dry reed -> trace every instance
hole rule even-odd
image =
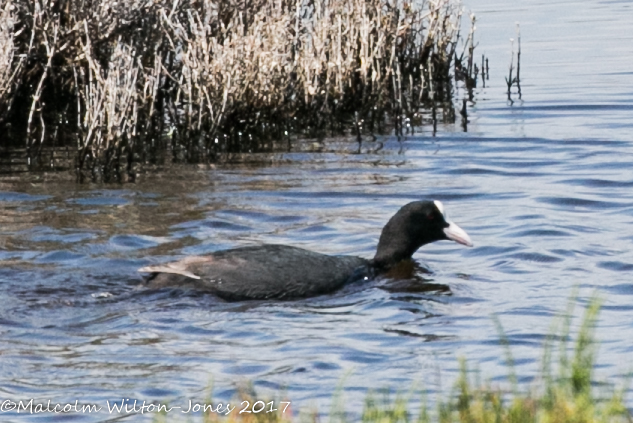
[[[43,147],[71,146],[75,156],[75,169],[80,179],[123,180],[134,176],[134,162],[149,160],[158,152],[169,151],[173,158],[192,161],[215,160],[225,152],[253,149],[260,140],[289,140],[292,134],[323,135],[328,132],[376,133],[392,128],[401,135],[405,119],[414,118],[423,108],[442,109],[445,120],[453,121],[452,66],[472,72],[472,30],[468,38],[470,48],[459,59],[455,53],[460,32],[461,6],[456,0],[425,0],[413,3],[397,0],[0,0],[0,128],[7,135],[5,143],[25,146],[31,168],[51,164],[43,159]]]
[[[0,122],[2,122],[10,110],[14,95],[15,89],[15,81],[20,77],[20,73],[23,69],[24,57],[16,57],[15,51],[14,40],[17,34],[15,27],[15,18],[14,7],[11,0],[0,0]]]

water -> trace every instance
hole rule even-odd
[[[152,421],[154,414],[108,413],[105,401],[138,400],[188,408],[188,401],[204,401],[212,388],[213,398],[227,402],[244,381],[251,381],[263,398],[285,389],[293,411],[314,408],[326,416],[336,385],[343,383],[347,410],[359,413],[367,389],[388,387],[405,391],[417,383],[432,392],[449,389],[463,355],[495,382],[505,380],[508,372],[491,315],[498,315],[511,343],[519,379],[527,382],[537,375],[544,342],[555,316],[565,308],[574,287],[579,287],[581,305],[597,290],[604,301],[596,336],[600,339],[598,378],[618,384],[630,369],[633,344],[632,224],[633,220],[633,70],[633,34],[628,27],[633,8],[629,1],[524,1],[519,8],[500,2],[472,0],[467,5],[478,14],[479,51],[490,57],[491,77],[469,109],[468,133],[458,126],[443,127],[434,139],[427,129],[400,142],[388,136],[378,154],[291,153],[266,156],[266,164],[173,168],[129,185],[105,186],[77,185],[49,175],[46,182],[17,175],[0,180],[0,398],[40,402],[94,404],[104,409],[99,413],[3,415],[1,421]],[[402,204],[422,197],[442,200],[451,218],[471,234],[475,249],[443,241],[422,248],[414,257],[431,271],[432,286],[379,280],[317,298],[285,302],[269,301],[226,303],[208,294],[170,290],[150,292],[136,290],[141,266],[231,247],[269,242],[289,244],[331,254],[343,253],[371,257],[382,226]],[[523,100],[508,105],[503,78],[510,60],[510,37],[516,37],[514,21],[521,21]],[[183,422],[189,415],[174,410],[168,415]]]

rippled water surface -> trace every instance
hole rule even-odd
[[[600,339],[598,378],[615,381],[630,369],[633,350],[633,65],[632,4],[628,1],[525,1],[519,7],[506,2],[474,0],[467,4],[478,16],[479,51],[490,57],[491,75],[486,88],[479,87],[469,115],[468,133],[457,126],[442,128],[435,138],[426,129],[401,141],[386,136],[378,154],[290,153],[274,155],[266,164],[207,167],[177,167],[129,185],[95,186],[11,176],[0,179],[0,398],[90,404],[135,399],[188,407],[188,402],[205,400],[212,385],[214,399],[230,400],[240,382],[250,381],[265,396],[284,389],[294,411],[312,407],[327,415],[332,394],[341,382],[349,411],[359,412],[367,389],[389,387],[406,391],[415,383],[431,391],[446,390],[454,380],[460,355],[476,363],[492,380],[504,380],[507,370],[491,314],[498,315],[507,333],[522,381],[537,375],[544,340],[576,285],[583,304],[597,289],[604,303],[596,336]],[[224,302],[208,294],[175,290],[147,291],[134,289],[141,279],[135,269],[148,264],[244,245],[284,243],[326,253],[372,256],[382,225],[405,202],[425,198],[442,200],[451,218],[471,234],[475,249],[443,241],[422,248],[414,258],[431,271],[429,284],[401,283],[381,279],[320,297],[296,301]],[[510,58],[510,37],[515,37],[515,21],[522,22],[522,99],[508,105],[503,78]],[[104,421],[122,417],[105,411],[97,414],[3,414],[1,421]],[[131,414],[124,421],[151,421],[153,415]]]

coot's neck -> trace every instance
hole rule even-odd
[[[382,273],[387,271],[394,267],[399,263],[406,260],[410,260],[413,254],[401,254],[386,256],[382,256],[377,254],[374,258],[370,263],[373,268],[377,271]]]
[[[384,236],[384,231],[378,245],[376,254],[371,262],[372,265],[377,271],[382,272],[389,270],[403,260],[409,260],[412,256],[422,244],[415,242],[409,238],[403,236],[403,237]]]

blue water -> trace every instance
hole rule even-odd
[[[344,386],[344,403],[351,414],[360,412],[367,389],[407,390],[415,386],[434,392],[450,390],[462,356],[481,369],[483,376],[502,384],[509,374],[492,316],[497,315],[510,341],[519,380],[528,382],[538,375],[544,342],[576,286],[580,300],[572,315],[580,317],[588,300],[597,292],[604,301],[596,334],[600,342],[596,380],[619,384],[631,369],[633,322],[633,225],[633,33],[629,28],[633,7],[629,1],[525,1],[520,7],[497,1],[472,0],[466,5],[477,14],[478,51],[490,57],[490,78],[469,106],[468,133],[459,124],[440,127],[435,138],[427,127],[401,141],[389,136],[379,139],[385,147],[377,153],[369,140],[363,147],[364,154],[292,152],[258,156],[262,163],[196,167],[178,166],[144,177],[136,184],[109,186],[77,185],[58,176],[31,177],[5,176],[0,185],[0,400],[95,404],[104,409],[99,413],[3,414],[0,421],[21,421],[152,421],[156,414],[108,413],[106,403],[130,399],[188,408],[188,401],[231,400],[240,385],[251,380],[261,399],[281,394],[292,402],[292,412],[315,409],[327,416],[336,386]],[[134,289],[140,281],[137,267],[232,247],[270,242],[294,245],[325,253],[372,256],[382,226],[401,205],[418,198],[442,200],[450,217],[471,235],[475,249],[443,241],[424,247],[414,257],[433,274],[420,274],[433,284],[399,283],[382,279],[316,298],[286,302],[268,301],[227,303],[207,294],[177,290],[147,291]],[[515,21],[522,23],[522,99],[508,103],[504,78],[510,58],[510,37],[516,38]],[[189,417],[176,408],[167,415],[180,422]],[[342,140],[337,150],[354,151],[355,143]],[[572,322],[572,333],[580,324],[579,317]]]

